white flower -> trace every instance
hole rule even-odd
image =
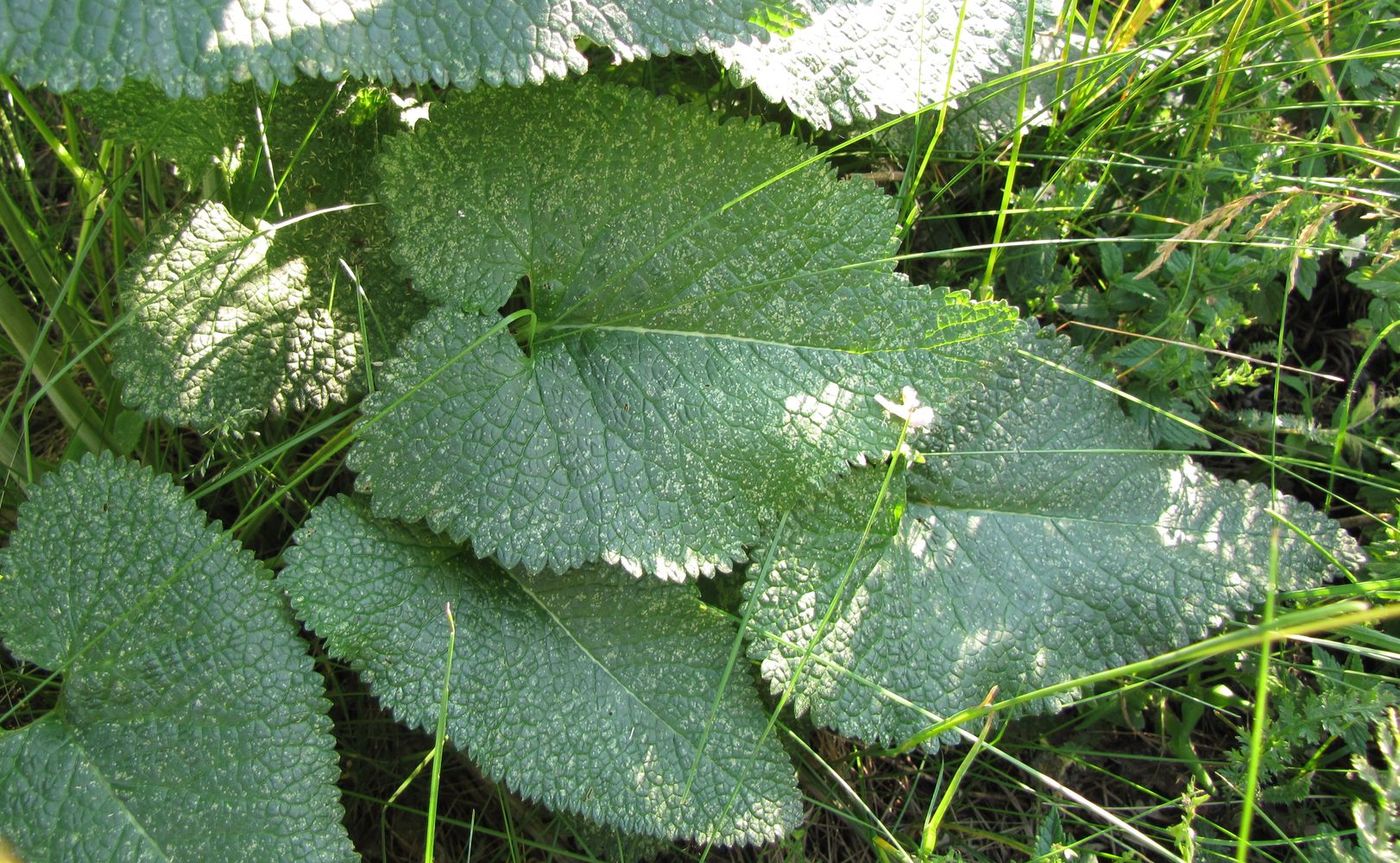
[[[935,415],[932,407],[922,404],[914,387],[906,386],[901,389],[901,402],[897,404],[884,396],[876,395],[875,399],[888,414],[904,421],[913,429],[922,429],[931,427]]]

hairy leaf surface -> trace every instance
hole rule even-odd
[[[1011,311],[944,290],[913,288],[892,270],[891,211],[885,198],[866,184],[836,181],[825,166],[811,165],[765,186],[811,154],[770,129],[750,124],[717,125],[707,114],[626,90],[559,84],[525,91],[477,92],[447,100],[414,135],[395,138],[381,162],[383,192],[401,257],[419,289],[443,304],[408,338],[363,409],[370,419],[349,459],[379,514],[418,520],[510,565],[563,570],[600,558],[675,579],[728,566],[759,533],[759,525],[861,456],[893,447],[899,429],[874,399],[916,382],[934,404],[952,398],[991,367],[1008,339]],[[498,313],[518,305],[533,313],[507,332]]]
[[[329,0],[319,3],[279,0],[250,4],[213,0],[126,0],[95,9],[77,0],[9,0],[0,6],[0,68],[28,83],[61,92],[73,89],[114,89],[129,79],[149,82],[174,95],[222,91],[230,82],[253,80],[266,90],[276,81],[289,84],[297,73],[328,78],[348,76],[406,83],[521,85],[586,70],[587,60],[575,44],[581,37],[612,50],[620,60],[694,50],[701,38],[721,40],[764,31],[758,22],[771,16],[788,17],[785,3],[762,0],[618,0],[606,3],[553,0],[524,4],[507,0],[437,0],[418,4],[399,0]]]
[[[742,38],[713,48],[715,55],[745,82],[756,84],[768,99],[786,104],[794,113],[823,128],[909,113],[947,95],[958,96],[988,79],[1020,68],[1025,24],[1032,7],[1030,0],[920,0],[811,0],[807,4],[811,22],[786,38]],[[1039,0],[1033,4],[1037,30],[1052,28],[1060,0]]]
[[[536,577],[503,570],[419,529],[371,518],[366,507],[345,497],[321,504],[300,533],[280,579],[298,612],[325,641],[330,652],[355,664],[383,704],[411,726],[433,728],[444,675],[448,628],[444,607],[450,602],[459,632],[450,688],[448,734],[490,773],[524,795],[629,831],[657,836],[727,844],[768,841],[797,823],[801,815],[792,767],[774,739],[761,740],[767,717],[743,666],[723,679],[734,631],[721,616],[704,610],[694,589],[650,579],[638,582],[618,570],[595,567],[561,576]]]
[[[19,730],[0,733],[0,836],[13,842],[23,860],[263,860],[344,861],[353,859],[335,786],[338,768],[321,686],[286,608],[260,564],[214,526],[163,476],[106,455],[67,463],[33,490],[0,567],[0,631],[14,656],[63,673],[62,693],[53,711]]]
[[[133,318],[115,342],[116,370],[125,383],[124,400],[147,413],[199,428],[240,429],[265,414],[317,409],[346,400],[364,389],[366,365],[400,339],[423,309],[421,299],[411,294],[384,244],[387,232],[383,209],[370,204],[369,163],[378,146],[379,121],[353,125],[342,115],[346,99],[337,87],[321,82],[304,82],[267,97],[239,87],[204,106],[206,126],[197,119],[202,103],[161,99],[144,86],[131,86],[115,94],[85,94],[84,103],[113,133],[131,137],[174,159],[193,177],[213,165],[226,183],[221,201],[207,201],[171,217],[121,279],[121,297]],[[125,112],[124,108],[144,93],[158,104]],[[387,132],[399,125],[391,116],[381,122]]]
[[[902,521],[871,533],[861,559],[852,564],[881,476],[867,470],[790,519],[770,572],[754,574],[755,631],[776,634],[789,645],[758,637],[752,647],[775,691],[787,686],[805,651],[812,649],[793,692],[795,706],[845,734],[881,741],[903,740],[931,723],[927,714],[943,717],[979,704],[995,685],[1003,698],[1124,664],[1189,642],[1265,597],[1271,537],[1278,533],[1280,590],[1318,583],[1331,566],[1307,541],[1312,537],[1348,565],[1360,562],[1358,547],[1333,523],[1292,498],[1271,499],[1266,487],[1220,481],[1180,456],[1152,453],[1145,435],[1119,412],[1111,396],[1062,369],[1092,376],[1085,362],[1062,341],[1025,336],[1022,347],[1036,356],[1012,356],[1000,374],[944,418],[922,447],[928,460],[910,472]],[[903,707],[876,689],[882,687],[921,708]],[[1298,526],[1307,537],[1296,535],[1269,510]],[[820,642],[816,630],[831,610]]]

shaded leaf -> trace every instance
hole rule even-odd
[[[795,689],[795,705],[845,734],[881,741],[905,740],[931,723],[927,714],[943,717],[979,704],[994,686],[1004,698],[1114,667],[1188,643],[1266,596],[1271,540],[1279,537],[1279,589],[1314,585],[1334,569],[1308,542],[1313,538],[1349,566],[1362,558],[1354,541],[1305,504],[1284,496],[1272,500],[1268,488],[1218,480],[1182,456],[1152,452],[1142,431],[1124,417],[1111,396],[1063,370],[1092,376],[1087,364],[1063,341],[1026,335],[999,375],[945,416],[922,446],[927,461],[911,471],[899,533],[875,535],[864,557],[851,566],[860,528],[875,498],[878,477],[855,475],[826,498],[793,515],[769,573],[755,573],[750,590],[758,590],[754,626],[787,642],[757,638],[752,651],[776,691],[786,686],[803,654],[812,649]],[[919,707],[902,707],[877,688],[882,687]],[[831,618],[819,643],[816,630],[830,608]],[[1296,535],[1272,511],[1298,526],[1305,536]],[[1053,710],[1066,696],[1041,703]]]
[[[158,88],[144,82],[132,82],[114,91],[101,90],[78,93],[73,100],[87,117],[97,123],[103,137],[126,143],[140,144],[173,163],[188,183],[198,183],[208,169],[215,169],[228,180],[245,154],[252,115],[252,91],[240,86],[203,99],[166,97]]]
[[[380,164],[400,257],[421,290],[441,303],[386,365],[350,462],[379,514],[418,520],[510,565],[563,570],[600,558],[675,579],[728,566],[759,533],[759,524],[844,469],[848,460],[893,447],[899,428],[874,399],[919,380],[925,401],[941,404],[987,371],[1003,349],[1012,314],[1004,305],[972,303],[964,294],[913,287],[893,271],[890,203],[869,185],[838,181],[820,164],[762,186],[810,156],[801,146],[753,123],[719,125],[706,113],[622,89],[559,85],[522,91],[478,92],[447,100],[414,135],[395,138]],[[499,315],[515,303],[533,312],[507,332]]]
[[[106,455],[67,463],[32,490],[3,561],[0,583],[0,630],[14,656],[63,673],[62,694],[55,710],[19,730],[0,733],[0,831],[26,860],[259,860],[341,861],[353,859],[335,787],[338,771],[322,687],[289,615],[261,565],[214,526],[163,476]]]
[[[761,740],[767,717],[743,667],[723,679],[734,631],[724,618],[702,607],[694,588],[631,578],[617,570],[591,568],[559,577],[536,577],[503,570],[420,530],[371,518],[366,507],[345,497],[320,505],[300,532],[280,579],[298,612],[326,642],[329,651],[359,669],[380,701],[407,724],[429,730],[435,725],[449,632],[444,607],[451,602],[459,633],[450,691],[448,734],[492,775],[527,797],[636,833],[724,844],[760,842],[775,838],[801,819],[793,769],[773,737]]]

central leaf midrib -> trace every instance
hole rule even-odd
[[[856,348],[814,343],[798,340],[787,341],[706,330],[600,324],[556,324],[541,325],[540,332],[555,332],[561,334],[554,337],[536,337],[536,348],[558,341],[580,337],[590,332],[672,337],[725,341],[789,350],[822,351],[852,356],[867,356],[883,354],[904,354],[919,351],[933,351],[988,337],[995,334],[980,332],[941,342],[929,344],[883,348],[873,347]],[[956,362],[959,357],[945,357]]]
[[[160,859],[173,863],[173,858],[167,855],[158,843],[145,828],[142,823],[128,807],[122,797],[117,793],[109,780],[78,737],[78,729],[70,723],[60,719],[51,720],[59,726],[64,740],[76,750],[80,757],[80,764],[86,766],[92,775],[100,783],[102,788],[116,805],[125,818]]]
[[[584,655],[610,678],[624,692],[675,736],[686,743],[687,747],[699,757],[709,762],[737,783],[741,783],[745,777],[734,774],[723,764],[711,756],[708,749],[700,750],[695,742],[675,727],[672,723],[659,713],[643,698],[616,675],[611,668],[594,654],[557,615],[554,610],[512,572],[510,578],[558,627],[579,650]]]

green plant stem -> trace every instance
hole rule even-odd
[[[993,236],[978,293],[979,300],[991,300],[993,277],[1002,248],[1001,243],[1014,194],[1015,182],[1022,144],[1025,137],[1023,126],[1030,78],[1025,71],[1030,68],[1034,41],[1035,0],[1030,0],[1027,6],[1023,36],[1020,82],[1018,88],[1017,108],[1012,129],[1013,141]]]
[[[1242,37],[1245,31],[1252,30],[1262,5],[1261,0],[1241,0],[1245,8],[1235,16],[1221,52],[1212,89],[1207,99],[1205,120],[1196,128],[1194,136],[1189,138],[1182,156],[1189,158],[1193,152],[1203,154],[1208,146],[1219,118],[1222,103],[1231,86],[1246,46]]]
[[[4,488],[6,484],[12,483],[17,487],[21,494],[25,493],[28,485],[33,479],[30,468],[27,449],[23,447],[18,436],[9,425],[0,426],[0,467],[4,472],[4,477],[0,479],[0,506],[5,505]]]
[[[1325,59],[1325,55],[1301,10],[1288,0],[1270,0],[1271,6],[1278,17],[1289,22],[1285,34],[1296,53],[1308,60],[1304,68],[1305,73],[1330,107],[1330,113],[1335,120],[1338,132],[1345,143],[1352,146],[1366,146],[1366,141],[1348,110],[1343,105],[1345,100]]]
[[[1103,822],[1120,830],[1127,839],[1173,863],[1184,863],[1181,857],[1173,853],[1132,824],[1051,776],[1034,768],[1029,764],[993,745],[986,745],[985,751],[1029,776],[1049,790],[1073,802],[1092,814]],[[975,742],[976,736],[962,728],[956,728],[957,733],[967,742]]]
[[[71,153],[69,149],[47,124],[32,103],[23,89],[8,75],[0,74],[0,87],[6,91],[50,148],[59,162],[72,175],[79,186],[85,201],[94,201],[103,194],[104,184],[101,176],[82,165]]]
[[[0,225],[53,318],[66,339],[77,344],[92,344],[99,337],[91,325],[77,316],[64,301],[66,292],[64,282],[58,278],[55,264],[36,241],[37,234],[25,219],[17,204],[4,188],[0,186]],[[115,392],[115,382],[106,364],[94,353],[85,353],[82,364],[98,391],[109,395]]]
[[[994,716],[988,715],[984,721],[982,729],[959,764],[938,802],[925,821],[920,844],[920,856],[926,859],[932,856],[936,849],[939,830],[957,792],[972,763],[985,745],[993,724]],[[995,696],[995,687],[983,702],[984,706],[991,703]]]
[[[847,591],[852,589],[856,567],[868,543],[876,522],[888,496],[891,483],[896,471],[904,467],[905,452],[911,426],[907,416],[901,426],[898,438],[883,477],[881,485],[869,513],[860,538],[840,582],[815,630],[812,639],[802,648],[802,655],[771,712],[764,730],[755,744],[755,750],[771,735],[777,724],[778,717],[791,698],[809,661],[818,659],[814,651],[824,637]],[[732,808],[741,789],[738,783],[726,803],[726,813]],[[776,533],[771,540],[769,555],[784,538]],[[701,860],[708,859],[708,846]]]
[[[1109,28],[1112,36],[1110,50],[1115,52],[1125,49],[1131,44],[1143,27],[1155,12],[1162,6],[1165,0],[1139,0],[1121,29],[1116,27],[1122,7]]]
[[[858,792],[836,771],[799,735],[784,727],[784,734],[792,744],[802,751],[814,762],[820,766],[827,779],[831,780],[847,798],[855,809],[859,811],[866,824],[879,834],[876,838],[877,846],[892,852],[904,863],[916,863],[901,846],[897,839],[871,809]]]
[[[395,808],[396,801],[405,793],[422,771],[433,760],[433,751],[429,750],[428,754],[422,758],[386,799],[377,802],[381,803],[379,823],[381,848],[388,848],[387,829],[387,813],[390,808]],[[423,816],[426,820],[427,812],[414,810],[416,814]],[[445,821],[449,819],[439,819]]]
[[[101,431],[102,424],[98,414],[76,385],[67,375],[68,368],[53,349],[41,338],[32,318],[9,284],[0,284],[0,325],[19,354],[26,358],[26,372],[31,372],[41,384],[43,395],[49,399],[61,419],[88,451],[96,452],[109,447]]]
[[[1126,677],[1148,674],[1164,667],[1184,664],[1257,646],[1266,634],[1278,639],[1324,631],[1334,631],[1351,624],[1372,623],[1400,617],[1400,605],[1373,607],[1365,602],[1349,600],[1324,607],[1300,610],[1278,617],[1266,625],[1262,624],[1242,631],[1223,634],[1147,659],[1044,687],[990,704],[966,709],[946,718],[931,716],[932,725],[893,748],[882,750],[882,754],[893,756],[905,754],[950,731],[993,712],[1002,711],[1057,695]],[[882,693],[903,706],[919,709],[897,695],[882,689]],[[763,637],[782,640],[766,632]],[[873,682],[860,680],[878,688]]]
[[[1357,363],[1341,407],[1336,433],[1330,458],[1325,500],[1322,507],[1323,511],[1329,511],[1333,502],[1336,475],[1342,460],[1342,452],[1351,423],[1351,414],[1355,395],[1360,383],[1360,378],[1378,348],[1384,344],[1387,337],[1400,326],[1400,320],[1391,322],[1375,336],[1371,340]]]
[[[944,80],[943,92],[939,102],[935,128],[926,146],[917,168],[912,177],[906,174],[900,193],[908,192],[901,199],[902,216],[899,222],[898,234],[902,241],[908,238],[920,212],[917,193],[937,145],[944,131],[952,94],[952,89],[961,40],[964,30],[967,10],[971,0],[962,0],[949,54],[949,64]],[[919,131],[923,129],[927,117],[922,112],[914,115],[916,130],[915,143],[920,139]],[[920,27],[924,26],[924,17],[920,16]]]
[[[686,782],[681,798],[682,806],[687,801],[712,731],[718,719],[730,678],[741,657],[752,616],[758,603],[760,591],[753,591],[744,605],[741,620],[731,644],[726,666],[715,693],[705,727],[688,771]],[[770,572],[777,544],[772,542],[767,550],[759,572]],[[781,536],[785,533],[790,513],[784,511],[774,531],[774,536]]]
[[[1255,682],[1256,695],[1251,725],[1245,787],[1235,853],[1236,863],[1248,863],[1250,848],[1249,841],[1255,810],[1263,751],[1264,733],[1268,723],[1268,692],[1270,660],[1273,635],[1265,630],[1259,646],[1260,657]],[[1278,565],[1279,534],[1276,527],[1270,546],[1270,588],[1263,611],[1263,622],[1266,626],[1273,622]]]
[[[423,859],[425,863],[433,863],[443,750],[446,739],[446,729],[456,634],[455,620],[450,603],[445,605],[445,613],[449,628],[447,652],[434,743]]]

